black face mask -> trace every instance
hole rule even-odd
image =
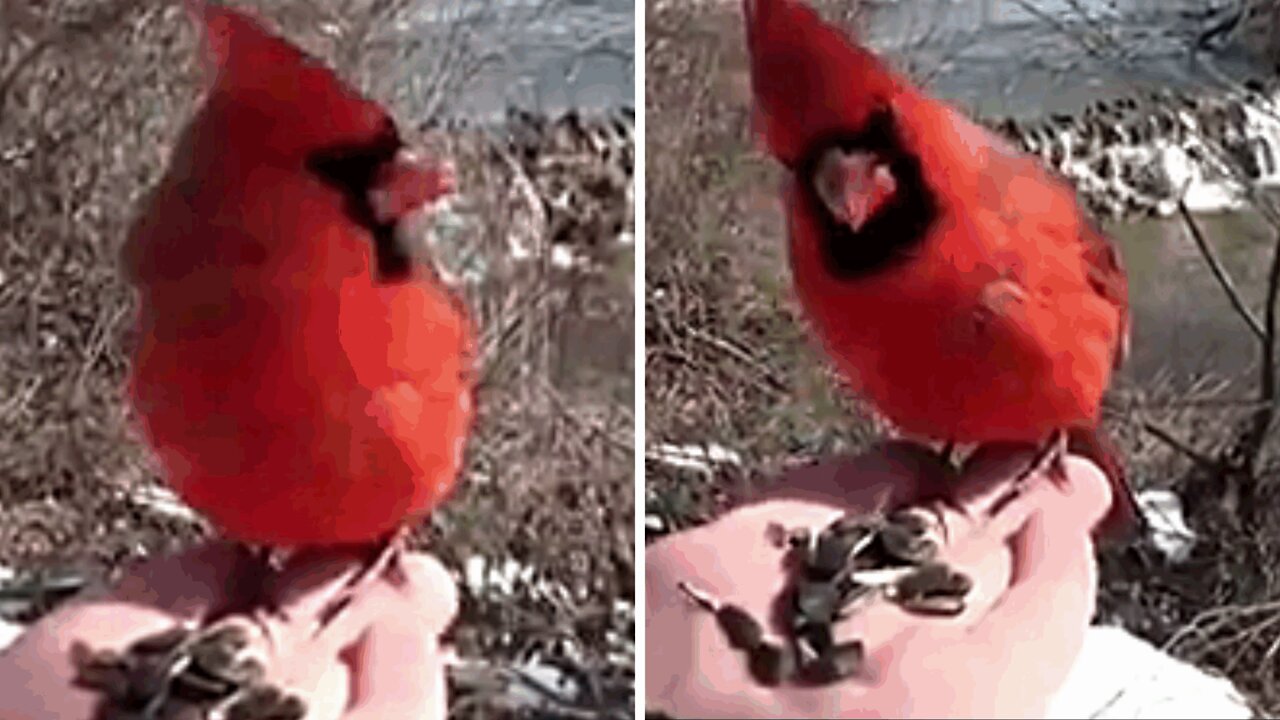
[[[892,110],[882,109],[872,113],[862,131],[836,131],[817,138],[792,169],[799,183],[802,200],[818,219],[821,235],[822,250],[829,272],[838,279],[851,280],[875,274],[912,257],[912,251],[924,242],[928,231],[940,214],[936,196],[925,182],[919,158],[909,153],[900,143]],[[834,215],[818,193],[815,183],[816,173],[824,154],[835,149],[850,153],[871,153],[890,170],[896,184],[894,192],[855,230]]]

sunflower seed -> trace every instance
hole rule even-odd
[[[905,610],[920,615],[944,617],[953,617],[963,612],[966,607],[965,598],[956,596],[931,596],[919,598],[908,598],[898,601],[899,606]]]
[[[852,554],[853,549],[858,539],[851,536],[828,533],[819,534],[816,546],[807,564],[807,576],[813,580],[830,580],[845,567]]]
[[[238,685],[216,678],[212,678],[200,672],[187,671],[174,678],[172,685],[173,694],[185,700],[200,704],[217,702],[226,699],[236,692]]]
[[[807,678],[814,682],[826,684],[849,678],[859,673],[864,663],[865,651],[862,641],[853,640],[836,645],[805,669]]]
[[[732,647],[742,650],[750,650],[758,646],[763,640],[764,630],[760,623],[751,616],[749,612],[737,605],[726,603],[715,612],[717,621]]]
[[[265,668],[261,662],[253,658],[247,658],[238,663],[222,675],[222,679],[242,685],[250,685],[260,683],[265,676]]]
[[[922,566],[915,572],[905,577],[897,583],[897,592],[906,595],[930,595],[934,594],[961,595],[967,594],[972,589],[972,581],[968,576],[941,563],[932,563]]]
[[[259,685],[246,691],[226,709],[225,720],[302,720],[306,712],[306,705],[297,695],[287,694],[275,686]]]
[[[265,720],[269,713],[283,698],[283,694],[277,687],[266,685],[249,688],[227,707],[226,714],[227,720]]]
[[[837,519],[828,526],[827,531],[842,535],[864,536],[873,532],[877,523],[874,519],[864,515],[847,514]]]
[[[250,637],[247,629],[241,625],[228,623],[210,629],[203,634],[199,641],[200,646],[212,645],[229,647],[233,652],[242,651],[249,646]]]
[[[129,679],[129,698],[138,705],[146,705],[167,694],[167,690],[171,674],[171,663],[165,658],[144,657],[138,658]]]
[[[80,687],[99,691],[114,701],[122,701],[129,696],[131,665],[124,657],[112,651],[107,650],[96,652],[89,649],[87,645],[77,641],[72,647],[72,661],[76,669],[76,675],[73,682]]]
[[[191,663],[208,675],[217,678],[222,678],[225,674],[233,669],[241,649],[225,643],[201,642],[191,649]]]
[[[965,609],[965,598],[972,588],[972,581],[968,576],[940,563],[930,563],[896,582],[889,592],[890,598],[906,610],[920,614],[944,616],[954,616]]]
[[[176,649],[194,635],[192,631],[181,626],[175,626],[171,628],[137,640],[128,648],[128,653],[143,655],[156,655],[168,653]]]
[[[277,708],[274,713],[268,720],[302,720],[306,713],[306,705],[300,697],[293,695],[287,695]]]
[[[796,661],[794,653],[791,648],[766,640],[757,645],[749,654],[749,670],[753,678],[762,685],[773,687],[795,675]]]
[[[834,618],[839,602],[840,594],[835,584],[827,582],[818,582],[801,580],[796,583],[794,593],[794,610],[798,619],[802,619],[808,623],[830,623]]]
[[[879,537],[880,543],[886,555],[894,561],[911,564],[921,564],[932,560],[936,554],[938,549],[936,543],[922,533],[916,533],[914,529],[896,525],[888,525],[880,531]]]
[[[804,667],[827,655],[834,648],[834,641],[832,629],[829,623],[802,625],[795,630],[794,635],[796,655],[800,666]]]
[[[925,516],[926,510],[919,508],[900,508],[889,513],[886,517],[886,522],[889,526],[898,527],[917,537],[926,535],[930,529],[931,523]]]

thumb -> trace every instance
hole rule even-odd
[[[1098,586],[1090,532],[1094,522],[1110,500],[1106,478],[1094,463],[1070,456],[1067,461],[1067,484],[1062,492],[1056,492],[1028,515],[1026,520],[1007,537],[1013,566],[1009,586],[981,623],[981,630],[993,637],[1025,634],[1033,629],[1037,632],[1072,632],[1059,621],[1068,618],[1077,630],[1087,625]],[[1003,647],[1005,643],[995,643],[993,647]]]
[[[447,713],[446,658],[440,636],[453,620],[458,610],[458,595],[456,586],[445,568],[434,558],[424,555],[407,555],[402,561],[406,581],[401,587],[381,586],[375,591],[380,595],[356,610],[356,621],[367,623],[363,632],[339,654],[341,661],[349,667],[351,694],[343,720],[374,720],[385,718],[444,719]]]
[[[1080,651],[1096,603],[1097,575],[1090,532],[1097,504],[1105,502],[1105,497],[1091,498],[1092,502],[1081,502],[1083,493],[1072,493],[1056,504],[1047,504],[1032,512],[1022,526],[1008,538],[1012,559],[1012,576],[1007,590],[971,632],[980,642],[982,660],[998,667],[1035,669],[1022,675],[1018,683],[1001,683],[995,706],[1024,716],[1032,705],[1042,711],[1050,696],[1060,687]],[[1092,473],[1096,478],[1072,476],[1072,487],[1106,481],[1093,465],[1082,461],[1069,466],[1074,473]]]

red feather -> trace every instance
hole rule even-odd
[[[927,97],[807,7],[792,0],[744,0],[752,76],[761,130],[767,149],[793,172],[786,192],[792,269],[799,297],[819,337],[846,377],[906,433],[964,443],[1002,440],[1044,442],[1058,428],[1096,433],[1102,397],[1127,347],[1129,328],[1127,281],[1114,248],[1081,212],[1073,188],[942,102]],[[844,226],[820,192],[827,157],[858,157],[854,167],[875,166],[893,175],[888,201],[852,185],[836,192],[836,200],[872,210],[867,220]],[[1132,499],[1112,452],[1102,458],[1101,443],[1074,443],[1097,457],[1116,483],[1118,513],[1133,517]]]
[[[377,280],[375,249],[392,228],[373,210],[368,195],[390,195],[383,212],[403,215],[448,190],[448,173],[430,164],[406,161],[393,121],[382,108],[351,90],[329,70],[262,26],[231,10],[210,6],[197,13],[206,31],[214,77],[202,107],[181,138],[167,172],[143,211],[123,251],[125,269],[140,289],[140,331],[131,386],[135,407],[173,485],[182,497],[237,540],[282,545],[355,543],[379,538],[440,503],[456,480],[473,414],[470,371],[471,327],[459,304],[428,272],[414,271],[391,285]]]

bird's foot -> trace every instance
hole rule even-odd
[[[1063,488],[1067,483],[1066,460],[1068,449],[1068,435],[1063,429],[1056,429],[1050,436],[1037,450],[1025,467],[1015,476],[1006,492],[994,501],[987,511],[987,517],[993,517],[1024,493],[1031,479],[1038,474],[1046,475],[1050,481]]]
[[[317,617],[314,635],[318,635],[334,622],[341,613],[351,604],[367,585],[383,578],[395,587],[402,587],[409,581],[402,563],[404,550],[408,540],[408,527],[403,527],[369,547],[363,554],[359,569],[339,589],[337,595],[322,608]]]
[[[948,440],[938,449],[938,454],[941,461],[945,466],[957,471],[960,467],[956,452],[957,449],[955,440]]]

